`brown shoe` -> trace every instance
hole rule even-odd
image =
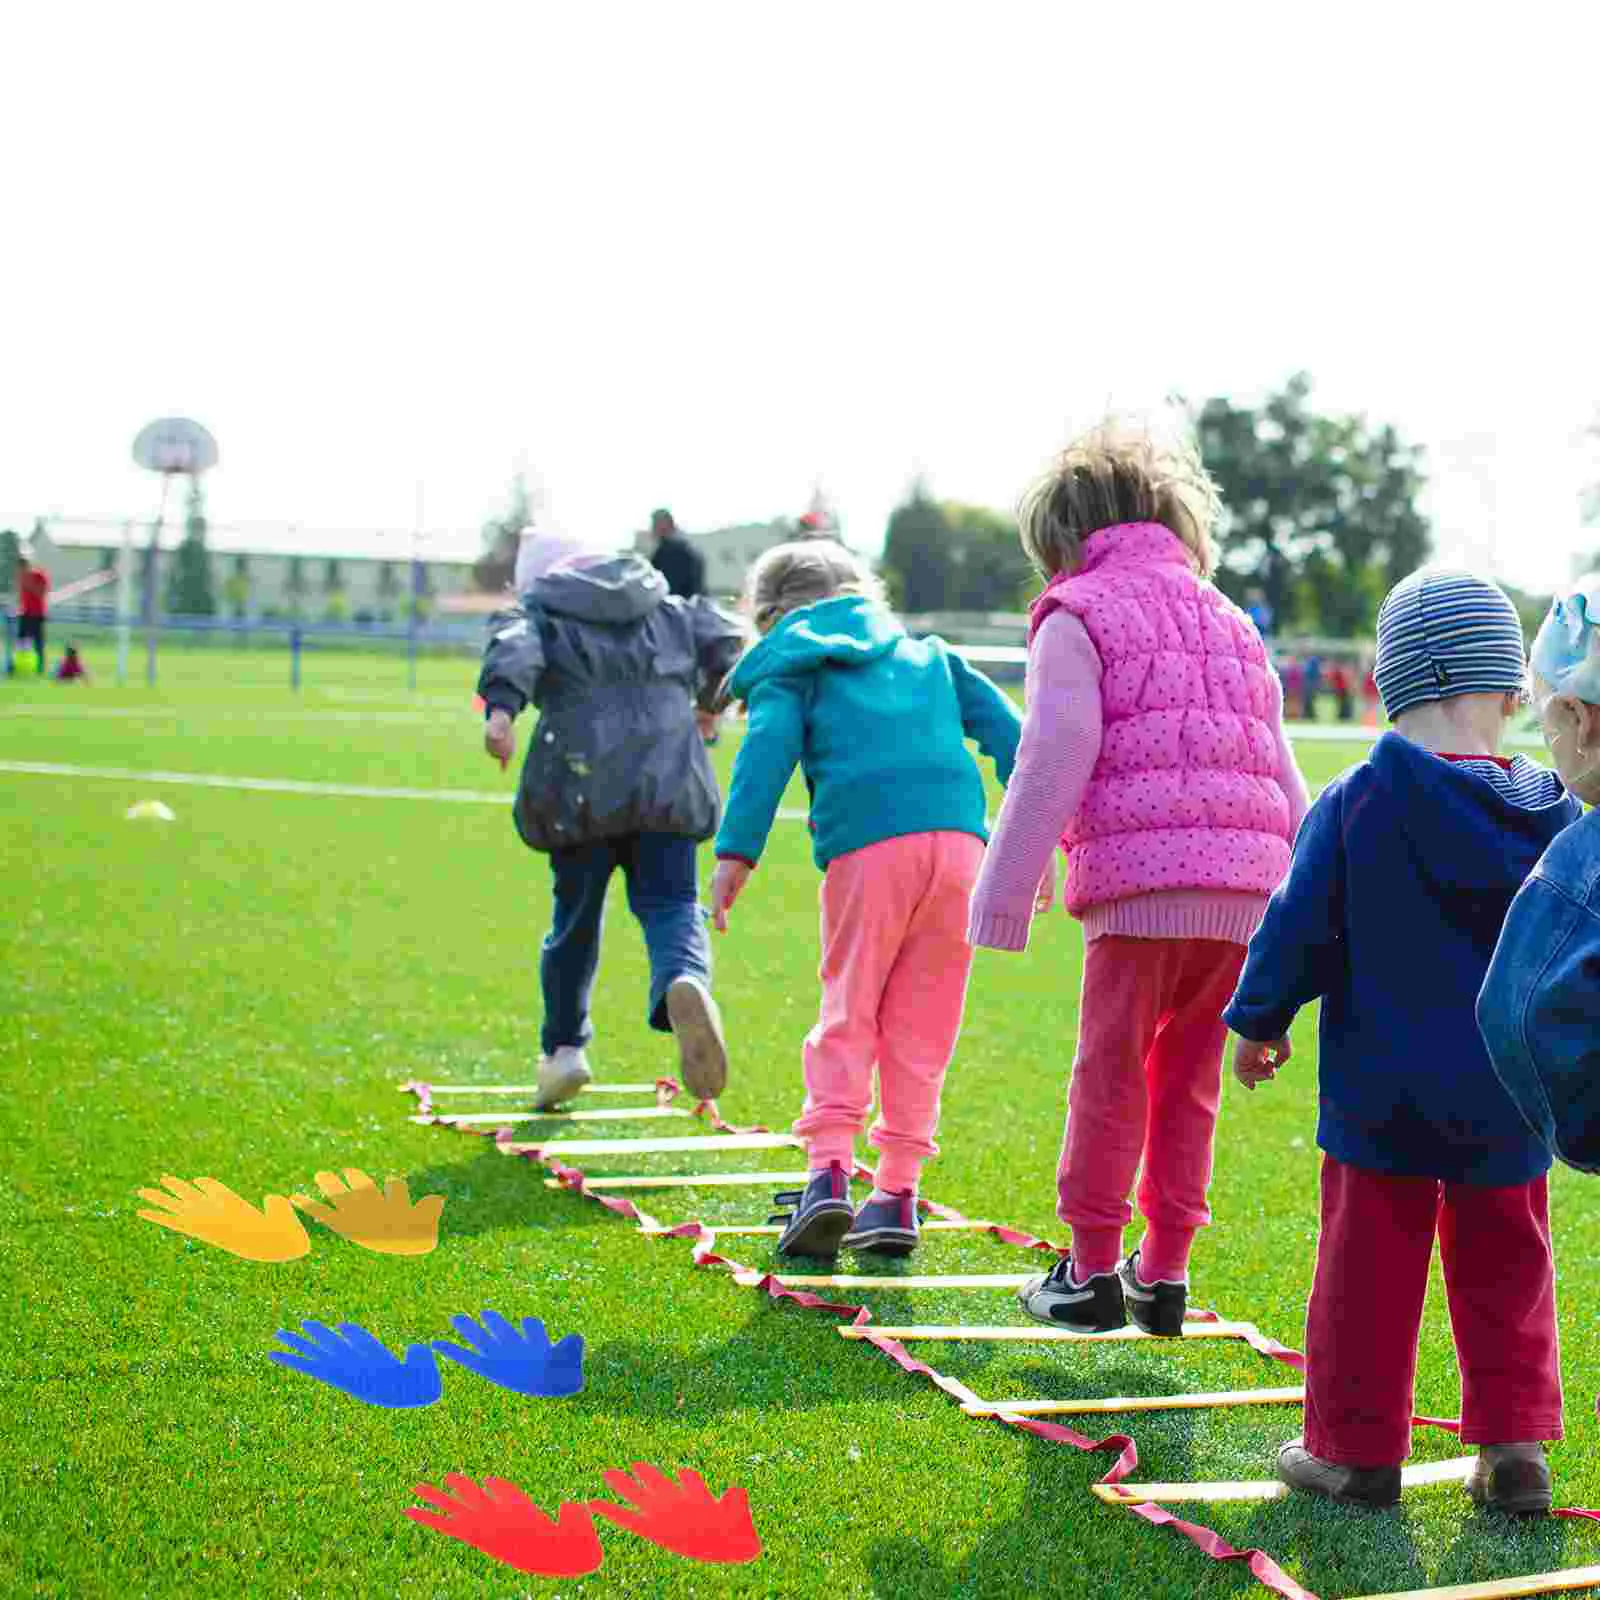
[[[1479,1506],[1515,1515],[1541,1515],[1549,1512],[1553,1499],[1551,1476],[1543,1445],[1537,1441],[1481,1446],[1476,1464],[1465,1484],[1466,1491]]]
[[[685,1087],[700,1100],[712,1099],[722,1092],[727,1082],[728,1062],[719,1011],[707,987],[697,978],[685,976],[673,980],[666,992],[667,1014],[680,1051],[680,1066]]]
[[[1283,1445],[1277,1457],[1277,1477],[1293,1488],[1318,1495],[1340,1503],[1353,1504],[1378,1509],[1396,1505],[1400,1497],[1401,1470],[1399,1466],[1358,1467],[1326,1462],[1305,1449],[1302,1439],[1297,1438]]]

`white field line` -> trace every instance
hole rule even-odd
[[[0,760],[0,773],[111,780],[140,783],[363,799],[399,799],[464,804],[511,805],[514,791],[440,790],[395,787],[391,788],[291,780],[82,766],[59,763]],[[780,821],[804,821],[808,813],[797,809],[783,809],[777,814]]]
[[[215,706],[191,707],[78,707],[39,705],[27,705],[0,709],[0,717],[58,721],[110,719],[173,723],[222,718],[250,723],[295,723],[318,722],[384,725],[433,725],[443,728],[479,722],[482,718],[468,706],[454,716],[415,710],[389,710],[357,711],[339,709],[288,711],[265,711]]]

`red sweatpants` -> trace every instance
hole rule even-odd
[[[1417,1343],[1436,1229],[1462,1386],[1460,1439],[1472,1445],[1561,1439],[1563,1428],[1547,1177],[1508,1187],[1484,1187],[1379,1173],[1324,1156],[1321,1185],[1321,1231],[1307,1319],[1306,1448],[1325,1461],[1374,1468],[1402,1463],[1410,1453]]]
[[[1140,1260],[1147,1277],[1183,1278],[1195,1230],[1211,1221],[1207,1203],[1226,1029],[1221,1014],[1235,988],[1246,947],[1216,940],[1105,936],[1089,941],[1084,960],[1078,1038],[1057,1177],[1059,1219],[1071,1226],[1074,1259],[1082,1274],[1114,1270],[1132,1213],[1127,1197],[1143,1161],[1138,1204],[1148,1224]]]

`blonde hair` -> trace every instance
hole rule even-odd
[[[1165,526],[1185,545],[1197,574],[1208,579],[1217,567],[1212,530],[1222,507],[1219,494],[1189,437],[1160,442],[1146,429],[1108,420],[1069,444],[1052,465],[1025,493],[1018,507],[1019,534],[1025,555],[1046,580],[1077,568],[1085,539],[1100,529],[1126,523],[1151,522]]]
[[[759,634],[766,634],[788,612],[837,595],[852,594],[882,601],[883,587],[859,557],[833,540],[802,540],[782,544],[765,551],[748,570],[744,592],[744,606]]]

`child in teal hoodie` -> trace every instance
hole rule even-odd
[[[752,567],[746,600],[761,637],[734,668],[726,692],[748,706],[748,722],[717,841],[711,908],[719,932],[759,858],[797,763],[807,779],[814,860],[822,870],[822,1011],[802,1050],[807,1102],[793,1129],[808,1145],[807,1188],[777,1198],[793,1206],[778,1252],[832,1257],[842,1247],[903,1256],[917,1245],[916,1190],[921,1163],[934,1154],[942,1082],[958,1037],[972,952],[965,936],[967,909],[987,838],[984,787],[965,740],[975,739],[1005,783],[1014,763],[1022,720],[1009,698],[936,638],[912,640],[882,602],[877,585],[856,557],[832,541],[804,541],[771,549]],[[868,1121],[876,1064],[880,1109],[867,1140],[880,1154],[873,1192],[857,1212],[848,1196],[856,1136]]]

